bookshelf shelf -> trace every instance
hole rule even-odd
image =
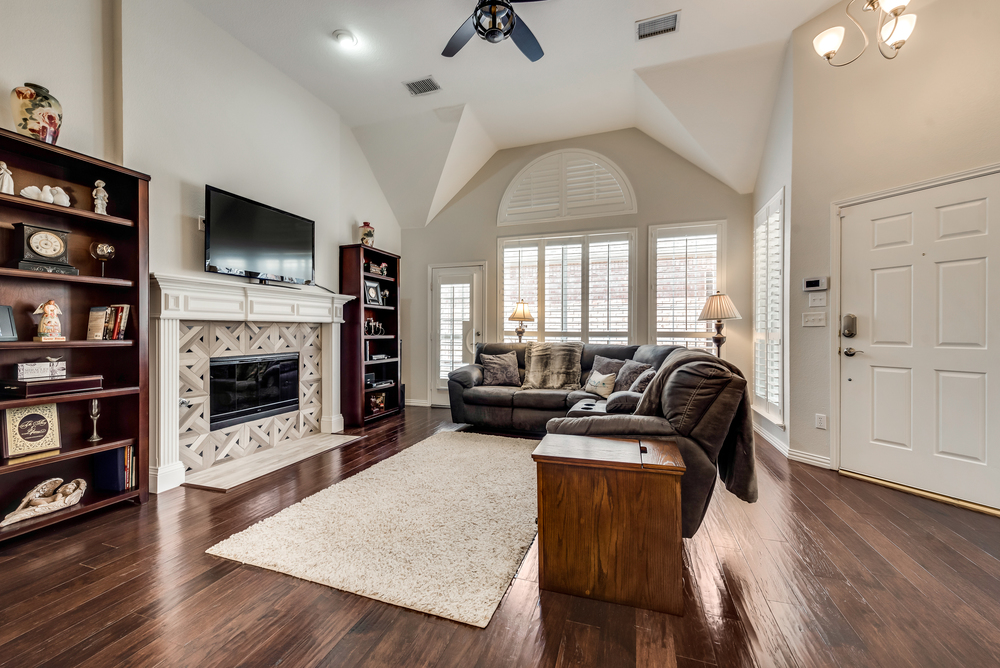
[[[54,403],[61,403],[118,397],[139,394],[141,387],[127,387],[125,388],[117,388],[39,396],[25,399],[14,399],[0,400],[0,410]]]
[[[57,216],[68,216],[109,224],[130,227],[134,227],[135,223],[131,220],[114,216],[97,214],[91,211],[36,201],[17,195],[0,194],[0,205]]]
[[[0,528],[0,541],[6,540],[101,508],[124,501],[141,499],[141,490],[137,489],[119,493],[102,492],[88,489],[78,504],[60,511]]]
[[[0,459],[0,476],[17,471],[38,467],[128,446],[135,443],[134,437],[120,440],[107,439],[96,444],[84,442],[65,446],[59,450],[31,455],[14,459]]]
[[[5,350],[68,349],[75,348],[106,348],[129,347],[133,346],[135,342],[131,340],[73,340],[75,341],[55,342],[17,341],[15,342],[0,342],[0,351]]]
[[[134,287],[135,283],[130,280],[81,275],[77,276],[56,274],[0,267],[0,277],[5,277],[31,279],[72,283],[88,284],[128,288]]]

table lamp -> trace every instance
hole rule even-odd
[[[515,321],[519,322],[519,326],[514,330],[518,337],[518,342],[521,343],[523,335],[525,331],[523,324],[525,322],[533,322],[534,318],[530,313],[526,304],[522,298],[517,304],[513,312],[508,319],[510,321]]]
[[[715,321],[716,334],[712,338],[717,348],[718,357],[721,357],[721,348],[727,339],[723,334],[723,320],[736,319],[742,319],[732,300],[727,295],[718,291],[715,295],[709,297],[698,319],[700,321]]]

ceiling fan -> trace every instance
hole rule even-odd
[[[522,19],[515,14],[512,3],[544,1],[542,0],[477,0],[475,11],[453,36],[441,54],[451,58],[460,51],[476,33],[483,39],[492,43],[498,43],[510,37],[526,57],[534,63],[542,58],[544,53],[537,39]]]

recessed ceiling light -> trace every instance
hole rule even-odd
[[[349,48],[356,46],[358,42],[357,37],[351,32],[349,30],[339,29],[334,32],[333,35],[334,40],[342,47]]]

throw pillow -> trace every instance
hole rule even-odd
[[[630,360],[627,360],[616,375],[615,391],[629,391],[631,387],[636,380],[643,372],[652,368],[651,365]]]
[[[627,360],[620,360],[608,358],[597,355],[594,359],[592,370],[604,374],[614,374],[618,376],[620,371],[625,364]]]
[[[608,398],[604,409],[609,413],[626,414],[632,414],[642,397],[641,393],[626,391],[615,391]]]
[[[630,392],[644,393],[646,388],[656,374],[656,370],[650,368],[640,374],[629,388]]]
[[[484,369],[484,385],[491,386],[520,386],[520,379],[518,371],[516,352],[512,351],[501,355],[481,355],[480,359]]]
[[[580,390],[581,360],[583,349],[583,342],[554,342],[552,343],[533,343],[526,351],[526,372],[522,389],[554,389],[570,391]]]
[[[593,393],[605,398],[609,397],[614,390],[615,378],[615,374],[603,374],[593,370],[588,380],[585,391]]]

